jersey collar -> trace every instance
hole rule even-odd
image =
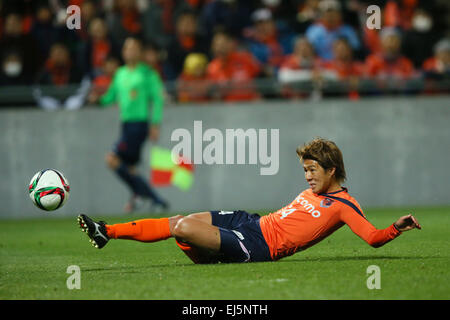
[[[342,192],[348,192],[348,189],[346,187],[342,187],[341,190],[335,191],[336,192],[325,193],[321,193],[318,195],[323,196],[332,195]]]

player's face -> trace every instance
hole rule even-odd
[[[314,193],[317,194],[327,192],[332,182],[333,173],[329,170],[326,170],[322,167],[321,167],[317,161],[309,159],[305,159],[303,162],[303,166],[305,174],[305,178]]]
[[[141,57],[141,46],[139,42],[133,39],[126,39],[124,43],[122,51],[123,58],[126,64],[127,63],[135,63],[139,61]]]

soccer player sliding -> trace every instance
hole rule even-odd
[[[194,213],[186,216],[179,215],[167,218],[138,220],[126,223],[109,225],[104,222],[96,222],[82,214],[78,216],[78,222],[82,230],[86,232],[92,244],[98,248],[104,247],[110,239],[129,239],[144,242],[154,242],[174,237],[178,246],[195,263],[244,262],[274,261],[306,249],[319,242],[347,223],[354,233],[373,247],[377,248],[396,238],[403,232],[421,227],[417,220],[411,214],[403,216],[385,229],[376,229],[366,218],[359,204],[342,185],[346,178],[342,153],[333,141],[317,138],[296,149],[305,173],[305,178],[310,187],[302,192],[288,205],[277,211],[261,217],[257,214],[250,214],[244,211],[215,211]]]

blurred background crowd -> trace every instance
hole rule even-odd
[[[365,95],[396,94],[441,94],[450,92],[450,54],[449,3],[445,0],[383,0],[129,0],[0,0],[0,87],[25,86],[33,88],[33,96],[41,107],[55,109],[58,102],[38,88],[53,88],[53,91],[70,86],[75,88],[66,102],[66,108],[76,109],[84,105],[92,92],[100,94],[106,91],[117,68],[123,64],[121,49],[126,38],[131,36],[141,39],[143,46],[142,60],[157,71],[165,84],[167,97],[175,102],[246,101],[275,98],[298,99],[338,96],[356,99]],[[66,24],[66,8],[71,5],[79,5],[81,16],[81,28],[70,30]],[[368,29],[367,20],[371,15],[365,11],[370,4],[380,7],[381,29]]]

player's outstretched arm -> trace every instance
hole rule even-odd
[[[412,215],[402,217],[385,229],[378,229],[374,226],[362,215],[357,213],[349,207],[351,209],[342,210],[341,215],[341,220],[349,226],[352,231],[374,248],[379,248],[397,237],[401,235],[402,231],[406,231],[418,226],[420,229],[420,226]]]
[[[394,224],[395,228],[399,231],[402,232],[411,230],[415,228],[420,229],[421,229],[421,225],[420,225],[415,217],[410,214],[409,215],[403,216],[398,219]]]

